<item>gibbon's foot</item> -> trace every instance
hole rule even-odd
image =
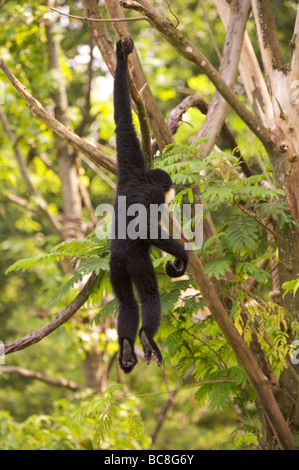
[[[178,277],[182,276],[185,272],[187,266],[187,262],[184,261],[186,260],[180,259],[175,259],[175,262],[167,261],[166,266],[166,274],[170,277]]]
[[[162,363],[162,356],[160,351],[158,347],[153,339],[147,336],[145,330],[141,330],[140,333],[140,337],[143,347],[145,358],[146,364],[148,365],[150,364],[151,356],[154,355],[156,356],[156,361],[159,367]]]
[[[119,39],[116,44],[116,48],[117,56],[119,57],[123,57],[124,55],[128,55],[133,52],[134,44],[133,39],[130,37],[124,37],[120,39]]]
[[[121,353],[119,359],[119,363],[121,368],[125,373],[129,373],[134,367],[138,361],[135,353],[128,339],[124,338],[122,345]]]

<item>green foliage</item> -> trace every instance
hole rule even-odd
[[[169,258],[154,250],[153,257],[161,294],[162,324],[156,339],[163,351],[163,370],[139,362],[137,371],[125,378],[125,388],[114,384],[118,377],[113,357],[117,347],[114,324],[118,306],[115,298],[106,302],[111,290],[108,272],[109,252],[108,241],[91,236],[58,244],[58,238],[40,212],[37,199],[29,195],[14,155],[14,144],[0,127],[0,195],[1,199],[0,242],[1,258],[7,274],[1,273],[0,318],[2,341],[24,336],[44,324],[58,306],[68,304],[78,283],[95,270],[100,275],[86,308],[94,307],[87,321],[87,309],[36,346],[9,357],[12,361],[54,377],[63,375],[84,385],[81,363],[93,346],[97,345],[102,368],[109,370],[109,388],[102,394],[86,391],[76,394],[48,387],[36,381],[1,374],[0,399],[4,411],[0,411],[0,449],[148,449],[159,415],[172,388],[179,388],[172,410],[168,413],[154,448],[262,448],[261,427],[254,391],[217,324],[211,318],[204,301],[191,279],[176,281],[165,278],[164,267]],[[198,108],[191,108],[185,113],[175,137],[178,146],[168,146],[156,160],[156,166],[168,171],[176,185],[177,194],[173,204],[204,203],[204,218],[212,215],[217,234],[208,238],[197,252],[203,262],[207,275],[215,284],[237,329],[249,345],[253,342],[252,327],[257,334],[257,340],[278,377],[290,352],[288,332],[298,335],[298,322],[270,301],[271,268],[260,269],[261,261],[268,260],[277,248],[264,224],[265,217],[272,217],[281,228],[295,223],[280,198],[282,192],[271,187],[272,175],[269,162],[259,142],[248,144],[248,136],[240,119],[230,111],[227,120],[240,144],[241,153],[257,174],[248,178],[239,178],[240,161],[228,152],[214,153],[202,160],[195,137],[204,119]],[[0,13],[1,36],[0,55],[19,79],[44,106],[52,105],[52,96],[56,83],[64,80],[67,85],[69,107],[67,113],[70,128],[77,129],[84,115],[88,75],[87,54],[81,52],[90,42],[89,23],[72,21],[65,28],[58,19],[58,37],[61,42],[60,58],[63,74],[49,69],[44,17],[50,13],[44,3],[12,0],[3,3]],[[132,22],[132,33],[153,93],[164,116],[189,93],[198,92],[209,101],[215,88],[195,65],[185,60],[146,22]],[[5,98],[4,109],[31,177],[52,214],[63,221],[63,202],[56,142],[51,131],[34,116],[3,75]],[[84,137],[108,147],[114,156],[114,129],[112,99],[106,89],[106,72],[94,53],[91,110]],[[198,2],[179,0],[170,5],[193,44],[198,43],[218,70],[219,62]],[[113,202],[114,193],[109,184],[83,162],[79,170],[80,180],[88,190],[94,208],[102,200]],[[277,6],[272,2],[280,28],[279,33],[287,63],[289,54],[290,11],[295,16],[295,5]],[[225,32],[212,1],[206,1],[204,6],[217,43],[224,44]],[[297,279],[283,285],[286,292],[296,296],[299,283]],[[167,1],[158,5],[161,12],[173,20]],[[184,387],[184,377],[189,376],[192,369],[192,392]],[[66,275],[61,268],[62,261],[72,267],[72,274]],[[82,222],[90,223],[90,214],[84,205]],[[23,206],[10,201],[10,195],[20,196]],[[71,13],[82,15],[82,9],[72,3]],[[255,290],[247,289],[254,277],[259,285]],[[100,333],[93,339],[94,323]],[[280,7],[287,14],[277,15]],[[257,154],[264,164],[262,172]],[[192,218],[191,227],[199,222]],[[92,329],[89,321],[94,314]]]
[[[106,390],[100,399],[94,397],[91,392],[80,392],[73,400],[59,399],[54,404],[54,410],[52,415],[41,414],[31,416],[20,424],[12,418],[8,412],[0,411],[0,446],[2,450],[81,450],[104,449],[114,446],[115,448],[136,450],[149,448],[150,439],[146,436],[142,419],[133,400],[127,399],[119,393],[122,388],[121,384],[116,384]]]
[[[252,431],[246,431],[241,434],[234,439],[234,448],[235,450],[254,449],[259,443],[258,444],[258,439],[256,434],[256,430]]]
[[[83,423],[87,420],[95,420],[96,427],[93,439],[93,449],[105,448],[111,440],[111,437],[115,435],[116,429],[120,426],[119,432],[127,434],[127,438],[131,441],[130,448],[136,448],[141,444],[147,447],[148,443],[144,434],[144,424],[140,414],[136,414],[134,401],[126,398],[122,392],[123,386],[120,384],[114,384],[106,389],[100,398],[89,397],[88,403],[82,405],[74,415],[71,422],[71,426]],[[117,446],[122,449],[121,442],[123,438],[119,437]]]
[[[108,251],[109,245],[107,240],[98,240],[94,233],[83,239],[75,239],[58,244],[49,254],[45,254],[30,258],[20,259],[12,265],[6,270],[6,275],[10,272],[15,271],[32,269],[42,264],[57,262],[65,258],[70,259],[73,265],[76,270],[69,280],[62,286],[51,300],[49,305],[53,305],[69,292],[72,287],[73,287],[87,275],[94,271],[98,274],[107,272],[109,268],[109,258]]]
[[[299,279],[294,279],[294,280],[286,282],[282,284],[282,287],[285,291],[284,296],[288,293],[292,291],[293,291],[293,296],[295,297],[297,291],[299,287]]]

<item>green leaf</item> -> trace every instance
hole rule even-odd
[[[226,246],[234,253],[245,251],[253,252],[256,249],[259,238],[259,226],[256,220],[252,217],[235,216],[231,219],[225,230],[226,235],[225,242]]]
[[[129,429],[129,433],[130,437],[134,439],[138,439],[141,438],[144,432],[144,423],[141,417],[142,416],[130,416],[128,421]]]
[[[210,277],[215,276],[218,281],[223,275],[224,277],[226,273],[230,268],[230,264],[231,266],[230,260],[227,258],[221,258],[221,259],[209,261],[204,266],[205,271],[209,278]]]
[[[288,281],[282,284],[282,288],[286,291],[285,292],[283,295],[283,297],[289,292],[293,290],[293,295],[294,297],[299,287],[299,279],[294,279],[296,280]]]

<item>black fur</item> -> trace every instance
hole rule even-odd
[[[117,195],[115,203],[115,238],[111,242],[110,277],[113,289],[119,301],[118,330],[118,335],[120,350],[119,360],[120,366],[125,372],[130,372],[137,362],[134,346],[139,323],[138,305],[133,292],[133,282],[137,289],[142,306],[142,325],[140,331],[140,338],[143,345],[146,361],[149,365],[151,355],[155,354],[158,365],[162,363],[162,355],[153,338],[159,327],[161,312],[156,275],[150,259],[149,250],[151,244],[175,257],[175,261],[166,263],[166,273],[172,277],[178,277],[184,274],[189,257],[183,247],[170,237],[163,239],[161,226],[158,227],[158,239],[154,240],[137,238],[136,240],[117,238],[119,221],[118,216],[118,196],[126,196],[127,207],[135,203],[143,204],[148,212],[150,204],[163,204],[165,200],[165,194],[172,186],[171,177],[165,172],[158,169],[146,171],[143,154],[133,125],[127,69],[126,55],[131,53],[134,47],[132,38],[127,38],[125,42],[118,40],[116,50],[117,62],[114,87],[114,116],[116,127],[116,134],[118,169],[118,178]],[[145,235],[149,237],[149,225]],[[128,218],[128,222],[134,218]]]

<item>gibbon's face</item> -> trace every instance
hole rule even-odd
[[[165,192],[165,202],[166,204],[170,204],[170,202],[174,199],[175,195],[175,190],[172,186],[168,191]]]

